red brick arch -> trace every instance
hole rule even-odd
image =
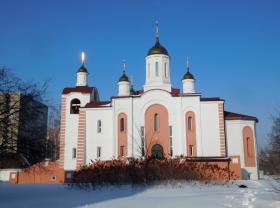
[[[245,166],[250,167],[254,167],[256,166],[255,155],[255,149],[254,144],[255,144],[254,140],[254,136],[252,128],[248,126],[247,126],[243,128],[243,144],[244,154]]]
[[[163,147],[163,151],[164,157],[168,157],[170,155],[169,134],[169,133],[168,110],[162,105],[158,104],[154,104],[150,106],[149,106],[147,110],[145,112],[145,149],[150,157],[151,153],[151,149],[154,144],[159,144]],[[159,127],[158,131],[155,131],[154,126],[154,118],[155,114],[157,114],[159,119]]]

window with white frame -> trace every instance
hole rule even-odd
[[[144,126],[141,126],[141,133],[140,131],[141,135],[141,155],[144,156],[145,156],[144,141]]]
[[[102,129],[102,124],[101,120],[98,120],[97,123],[97,133],[101,133]]]
[[[156,60],[155,65],[155,74],[157,78],[159,75],[159,64]]]
[[[167,63],[165,63],[165,70],[164,68],[165,74],[165,78],[167,78]]]
[[[75,159],[76,157],[76,148],[72,148],[72,159]]]
[[[170,149],[170,155],[172,158],[173,154],[173,143],[172,139],[173,137],[172,126],[169,126],[169,135]]]
[[[97,158],[100,158],[101,156],[101,146],[98,146],[97,149]]]
[[[148,68],[147,75],[148,73],[148,78],[150,78],[150,63],[148,63]]]

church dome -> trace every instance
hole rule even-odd
[[[189,79],[195,79],[193,75],[189,72],[189,69],[184,75],[182,79],[182,80]]]
[[[149,49],[147,56],[151,55],[160,54],[167,55],[167,56],[169,55],[167,49],[160,44],[159,42],[159,38],[157,36],[156,43],[151,49]]]
[[[83,72],[88,73],[87,69],[84,65],[83,63],[79,69],[78,68],[77,74],[79,72]]]
[[[125,73],[122,73],[124,74],[120,77],[119,82],[120,82],[124,81],[129,82],[129,79]]]

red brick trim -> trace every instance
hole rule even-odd
[[[86,112],[84,111],[80,111],[79,115],[78,132],[77,150],[77,155],[76,168],[78,169],[84,164],[85,160],[84,156],[85,152],[85,140],[86,122]]]
[[[65,135],[66,119],[66,98],[64,97],[62,97],[61,104],[61,113],[60,130],[60,142],[59,159],[59,166],[60,168],[64,168],[64,161],[65,145]]]
[[[226,156],[226,152],[225,135],[225,130],[224,113],[224,103],[219,103],[218,105],[219,121],[219,127],[220,143],[220,152],[221,156]]]

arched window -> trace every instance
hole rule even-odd
[[[250,137],[247,137],[246,140],[247,156],[250,157],[252,156],[250,145],[251,147],[250,141]]]
[[[150,78],[150,63],[148,63],[148,68],[147,75],[148,73],[148,78]]]
[[[79,114],[79,110],[81,103],[80,105],[80,100],[78,99],[74,99],[71,101],[70,112],[72,114]]]
[[[157,61],[155,64],[155,74],[157,78],[159,75],[159,63]]]
[[[121,118],[120,121],[120,130],[122,133],[125,129],[125,127],[124,118]]]
[[[192,124],[193,126],[192,121],[192,117],[190,115],[188,118],[188,129],[191,130],[192,130]]]
[[[101,120],[98,120],[97,123],[97,132],[100,133],[101,133],[102,129],[102,125]]]
[[[154,114],[154,131],[159,131],[159,116],[156,112],[156,114]]]
[[[167,63],[165,63],[165,71],[164,69],[165,73],[165,78],[167,78]]]

